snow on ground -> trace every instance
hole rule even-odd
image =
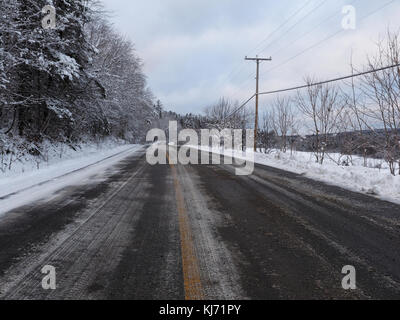
[[[251,150],[247,150],[247,155],[239,151],[234,151],[234,156],[238,158],[253,161],[253,155],[255,163],[264,165],[303,175],[306,177],[357,192],[363,193],[378,197],[385,200],[400,204],[400,176],[396,176],[391,175],[387,165],[383,160],[377,159],[367,159],[367,167],[363,167],[364,159],[356,156],[352,156],[352,163],[347,166],[336,164],[343,163],[339,154],[330,154],[323,165],[317,164],[313,154],[308,152],[289,152],[285,153],[275,150],[267,154],[259,152],[255,153]],[[232,155],[232,150],[225,150],[218,148],[210,151],[218,153]],[[209,151],[208,147],[200,147],[201,150]]]
[[[87,182],[89,178],[104,171],[124,158],[135,153],[143,147],[139,145],[117,145],[115,141],[109,141],[99,144],[88,144],[82,145],[79,151],[67,150],[61,159],[55,155],[49,159],[49,162],[44,165],[38,170],[27,163],[20,164],[12,171],[5,174],[0,174],[0,216],[6,212],[37,200],[51,197],[54,192],[71,185],[81,184]]]

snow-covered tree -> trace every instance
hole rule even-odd
[[[44,139],[67,141],[77,141],[86,136],[101,136],[112,135],[133,140],[137,140],[145,136],[149,122],[156,116],[153,106],[153,97],[147,86],[140,59],[136,55],[132,44],[114,31],[100,13],[96,0],[0,0],[0,133],[18,135],[38,144]],[[56,9],[56,28],[43,28],[42,21],[47,13],[41,11],[48,4]]]

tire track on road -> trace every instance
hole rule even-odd
[[[122,190],[135,180],[135,178],[141,175],[145,168],[146,164],[143,160],[139,165],[131,175],[123,182],[87,216],[85,220],[81,221],[78,227],[72,231],[68,229],[67,234],[60,236],[58,241],[51,243],[49,247],[40,253],[29,256],[10,268],[0,280],[1,288],[1,293],[0,298],[4,299],[31,298],[38,298],[37,293],[41,291],[40,280],[38,283],[38,278],[41,278],[40,270],[42,266],[46,265],[48,261],[63,261],[67,264],[72,263],[68,260],[72,254],[78,250],[79,246],[92,239],[92,243],[101,230],[94,234],[90,230],[90,225],[95,218],[105,209],[108,204],[112,204],[114,199],[120,194]],[[128,190],[129,195],[132,190]],[[88,232],[83,232],[86,228]],[[84,250],[82,254],[86,254]]]

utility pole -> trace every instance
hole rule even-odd
[[[259,115],[258,117],[259,106],[258,108],[259,102],[259,68],[260,62],[265,61],[272,61],[272,58],[259,58],[257,55],[256,58],[248,58],[246,55],[245,60],[250,61],[256,61],[257,66],[256,75],[256,101],[255,118],[254,137],[254,150],[256,153],[257,149],[257,145],[258,125],[258,121]]]

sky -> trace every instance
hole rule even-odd
[[[255,93],[255,62],[244,61],[245,56],[272,57],[272,62],[262,62],[260,72],[260,91],[269,91],[304,84],[304,77],[309,76],[323,80],[349,74],[351,58],[356,68],[362,69],[368,57],[376,53],[376,44],[384,35],[387,29],[398,31],[400,27],[400,0],[245,0],[102,0],[116,29],[134,43],[137,53],[143,62],[149,85],[155,96],[162,101],[165,108],[182,114],[189,113],[198,114],[223,96],[242,103]],[[355,8],[355,29],[343,29],[342,20],[351,17],[341,11],[350,4]],[[267,105],[272,96],[263,96],[260,106]]]

